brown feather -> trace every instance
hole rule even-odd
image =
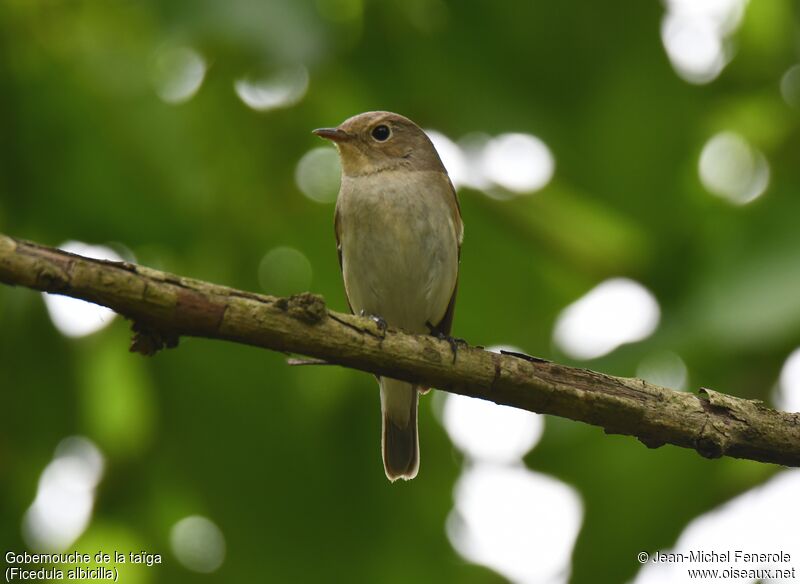
[[[337,203],[334,218],[334,229],[337,247],[338,263],[339,261],[340,270],[343,274],[343,265],[342,248],[340,239],[341,227],[339,208]],[[351,313],[354,313],[349,299],[345,288],[345,298]]]
[[[460,270],[461,249],[462,245],[464,229],[459,200],[455,188],[445,172],[450,188],[451,197],[449,203],[452,212],[457,234],[459,269]],[[452,329],[454,314],[455,301],[458,287],[458,277],[457,275],[449,304],[441,321],[435,325],[435,330],[442,334],[449,336]]]

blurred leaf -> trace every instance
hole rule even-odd
[[[115,458],[124,458],[141,453],[152,441],[155,424],[156,408],[152,385],[146,370],[146,362],[138,355],[128,352],[126,348],[129,338],[122,325],[107,331],[87,346],[82,356],[83,364],[80,404],[87,435],[98,443],[102,451]]]

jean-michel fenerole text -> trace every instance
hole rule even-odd
[[[651,561],[655,563],[749,563],[791,563],[791,554],[781,551],[766,553],[755,553],[738,550],[717,551],[693,550],[686,553],[673,553],[657,552],[652,555]]]

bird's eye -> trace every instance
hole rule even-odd
[[[372,137],[377,141],[382,142],[386,140],[390,137],[391,133],[390,128],[386,125],[382,124],[373,128],[371,132]]]

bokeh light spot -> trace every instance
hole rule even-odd
[[[252,79],[247,77],[234,82],[234,89],[239,98],[249,107],[257,111],[265,111],[292,106],[303,98],[308,88],[309,78],[307,69],[302,66],[298,66],[280,71],[271,76]]]
[[[336,200],[340,184],[341,168],[338,154],[335,149],[328,147],[318,147],[307,152],[298,162],[295,173],[295,179],[299,189],[307,198],[320,203],[330,203]]]
[[[744,138],[733,132],[722,132],[712,137],[704,146],[699,161],[699,175],[704,186],[710,192],[735,204],[747,204],[764,193],[769,183],[770,173],[769,165],[763,154],[751,146]]]
[[[542,417],[534,413],[474,398],[452,394],[448,394],[445,401],[442,415],[443,423],[452,441],[464,454],[473,459],[497,462],[514,462],[522,458],[540,440],[543,430],[544,422]]]
[[[188,47],[172,47],[159,50],[153,59],[152,76],[157,95],[165,102],[171,104],[179,104],[187,101],[196,94],[203,82],[207,67],[205,60],[197,51]]]
[[[800,108],[800,63],[789,68],[781,79],[780,86],[781,94],[786,103],[796,108]]]
[[[662,39],[672,64],[681,77],[690,82],[698,84],[706,83],[717,77],[725,65],[725,58],[721,39],[712,25],[704,20],[695,20],[681,16],[670,15],[666,17],[662,25]]]
[[[92,303],[65,296],[42,293],[46,308],[51,320],[58,331],[66,336],[75,338],[85,336],[100,330],[109,325],[115,317],[115,313],[108,308]],[[89,245],[78,241],[68,241],[57,247],[65,251],[96,259],[102,259],[114,261],[123,261],[121,257],[109,247]]]
[[[637,368],[636,376],[656,385],[677,390],[685,390],[688,382],[688,370],[683,360],[676,354],[670,351],[663,351],[648,355],[640,362]]]
[[[425,130],[425,132],[431,140],[455,188],[468,184],[467,175],[466,162],[463,154],[458,145],[445,135],[435,130]]]
[[[692,520],[679,537],[672,551],[688,555],[691,550],[705,550],[720,553],[731,551],[731,561],[736,550],[752,553],[775,553],[780,551],[789,555],[793,564],[800,555],[800,540],[797,536],[797,526],[800,522],[800,508],[797,504],[797,494],[800,490],[800,470],[793,469],[780,472],[764,484],[744,493],[715,509]],[[663,584],[686,581],[687,569],[728,568],[728,564],[717,562],[655,562],[651,560],[644,564],[632,584]],[[789,563],[755,561],[746,564],[748,570],[774,570],[778,567],[795,570]],[[715,580],[721,582],[756,582],[761,580],[741,577]],[[765,578],[763,582],[789,582],[794,579],[774,579]]]
[[[558,317],[554,332],[554,342],[568,355],[577,359],[591,359],[606,355],[621,345],[645,339],[656,330],[660,316],[660,308],[653,294],[639,283],[625,278],[616,278],[605,281],[591,290],[584,296],[565,308]]]
[[[499,136],[489,141],[484,151],[483,169],[488,179],[502,187],[516,193],[529,193],[543,188],[552,178],[555,166],[555,161],[548,147],[538,138],[529,134],[515,133],[508,133]]]
[[[447,533],[453,547],[468,560],[488,566],[514,582],[525,583],[547,582],[551,584],[568,582],[570,573],[570,559],[583,517],[583,504],[573,488],[558,480],[539,473],[530,472],[521,465],[502,466],[486,463],[480,463],[465,470],[455,486],[455,507],[447,520]]]
[[[264,291],[272,295],[282,296],[300,293],[309,290],[312,278],[312,268],[311,264],[305,255],[297,249],[282,246],[272,249],[262,258],[258,270],[259,283]]]
[[[72,545],[88,526],[94,503],[95,489],[102,476],[104,465],[104,459],[98,448],[88,439],[76,436],[64,439],[58,446],[53,459],[42,472],[34,501],[23,517],[23,535],[30,549],[45,551],[62,551]]]
[[[226,546],[223,534],[217,525],[207,518],[200,516],[189,516],[177,522],[173,527],[170,534],[170,540],[172,551],[181,564],[188,569],[196,572],[205,573],[215,572],[221,566],[225,558]]]
[[[746,0],[666,0],[666,13],[662,21],[661,32],[662,41],[673,68],[679,76],[690,83],[701,84],[708,83],[718,76],[729,60],[728,37],[739,25],[742,19]]]
[[[455,188],[465,186],[483,191],[488,197],[500,200],[509,200],[519,195],[532,193],[546,186],[552,178],[555,168],[555,159],[547,145],[534,135],[520,133],[507,133],[494,137],[478,132],[468,134],[456,142],[437,130],[426,130],[444,165]]]
[[[800,347],[790,354],[783,366],[780,374],[778,390],[775,398],[776,406],[782,410],[792,412],[800,412]]]

